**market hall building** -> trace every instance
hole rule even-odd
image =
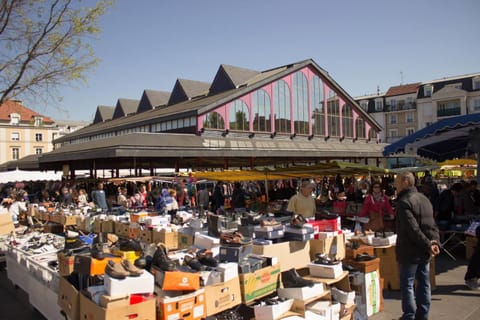
[[[182,79],[177,79],[171,93],[145,89],[140,100],[118,99],[116,106],[98,106],[94,120],[92,124],[54,141],[54,150],[39,157],[40,170],[63,170],[64,174],[75,177],[75,170],[90,170],[91,176],[97,177],[97,170],[110,170],[113,177],[118,177],[120,169],[130,169],[136,175],[146,169],[154,176],[156,168],[167,168],[200,170],[237,168],[246,169],[267,166],[286,166],[311,164],[338,159],[358,163],[380,165],[385,144],[381,143],[379,136],[381,128],[330,75],[310,59],[260,72],[221,64],[212,83],[208,83]]]

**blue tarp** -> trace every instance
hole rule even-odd
[[[441,161],[458,157],[463,157],[469,153],[473,153],[473,151],[468,149],[468,144],[470,140],[469,130],[480,127],[480,113],[471,114],[452,117],[441,120],[410,135],[405,137],[400,140],[385,147],[383,154],[387,156],[398,153],[405,152],[405,148],[407,144],[413,144],[437,135],[438,139],[432,139],[431,143],[421,144],[421,148],[416,149],[416,153],[421,156]],[[454,130],[460,134],[452,135],[448,135],[444,133]],[[444,134],[444,139],[441,138]]]

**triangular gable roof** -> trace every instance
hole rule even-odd
[[[113,115],[112,119],[114,119],[122,117],[136,113],[139,101],[139,100],[120,98],[117,102]]]
[[[97,106],[97,108],[93,122],[94,124],[97,123],[104,122],[112,119],[115,108],[113,106],[109,106],[99,105],[101,106]]]
[[[387,97],[408,94],[416,93],[420,83],[418,82],[419,83],[405,84],[406,85],[393,86],[389,88],[385,95]]]
[[[214,94],[228,90],[237,88],[248,80],[260,73],[259,71],[256,71],[233,66],[221,64],[219,68],[212,84],[210,88],[210,94]]]
[[[20,122],[30,122],[33,117],[42,117],[43,123],[48,124],[53,124],[55,121],[50,118],[42,115],[24,106],[20,101],[12,100],[8,100],[0,105],[0,121],[6,121],[10,122],[10,116],[12,113],[16,113],[20,115]]]
[[[206,82],[197,81],[184,79],[177,79],[169,99],[168,104],[171,105],[185,101],[201,95],[207,95],[209,88],[211,84]]]
[[[239,88],[230,90],[215,94],[192,98],[192,100],[185,100],[172,105],[169,100],[168,106],[132,115],[128,117],[119,118],[109,122],[97,124],[83,128],[60,138],[55,142],[59,143],[83,136],[108,132],[116,128],[123,128],[143,125],[157,121],[158,118],[167,118],[183,117],[187,114],[192,115],[198,115],[212,110],[224,104],[234,100],[250,92],[252,92],[291,73],[293,73],[307,66],[309,66],[323,77],[337,93],[344,97],[346,103],[349,103],[359,115],[370,123],[373,128],[380,131],[381,128],[374,118],[362,109],[358,104],[336,81],[331,78],[327,72],[316,64],[312,59],[308,59],[292,64],[286,65],[263,71],[252,78]],[[178,83],[177,93],[183,90],[179,81],[177,79],[176,88]],[[174,94],[172,90],[171,101]]]
[[[465,155],[468,139],[468,131],[475,127],[480,127],[480,113],[464,115],[443,119],[412,134],[403,138],[396,142],[384,148],[384,155],[386,156],[395,154],[400,152],[404,152],[407,147],[423,140],[426,140],[432,137],[439,137],[428,146],[422,142],[418,144],[422,146],[416,150],[416,154],[429,158],[434,158],[438,161],[442,161],[456,157],[460,157]],[[451,132],[455,135],[446,134]]]
[[[154,90],[144,90],[142,96],[138,105],[137,112],[138,113],[156,108],[160,106],[167,105],[170,96],[170,92]]]

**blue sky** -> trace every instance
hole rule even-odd
[[[102,32],[92,45],[101,62],[95,70],[87,74],[88,84],[60,90],[63,99],[59,107],[45,106],[33,109],[57,120],[73,120],[92,121],[98,105],[115,105],[119,98],[139,99],[144,89],[171,91],[177,78],[211,82],[220,64],[226,64],[260,71],[310,58],[326,71],[353,97],[376,92],[378,85],[383,92],[393,85],[431,80],[451,76],[480,72],[480,18],[480,0],[405,0],[401,1],[375,0],[338,0],[334,1],[312,0],[237,0],[117,0],[116,4],[101,20]]]

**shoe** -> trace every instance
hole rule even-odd
[[[467,287],[471,290],[477,290],[479,289],[478,280],[477,278],[473,278],[471,279],[465,280],[465,283]]]
[[[277,227],[281,226],[281,223],[274,218],[269,218],[261,220],[260,225],[263,227]]]
[[[220,244],[224,245],[235,246],[239,246],[251,244],[252,242],[251,238],[247,238],[243,236],[240,232],[236,231],[234,232],[222,232],[220,235]]]
[[[316,256],[317,259],[313,262],[316,264],[331,265],[335,265],[340,263],[340,261],[332,259],[325,254],[317,253]]]
[[[93,244],[91,250],[91,256],[96,259],[101,260],[102,260],[106,257],[105,256],[103,249],[103,244],[99,243],[95,243],[97,244]]]
[[[357,254],[357,255],[355,259],[357,261],[370,261],[377,258],[376,257],[375,255],[370,255],[366,253]]]
[[[133,251],[138,252],[142,251],[142,248],[139,242],[132,239],[122,239],[124,240],[120,240],[119,247],[120,250],[123,251]]]
[[[292,269],[285,271],[281,273],[281,277],[282,283],[284,288],[296,288],[307,287],[311,287],[315,284],[314,283],[313,281],[302,278],[298,273],[295,268],[292,268]]]
[[[212,267],[213,268],[217,267],[219,262],[213,257],[213,255],[212,251],[204,249],[197,251],[196,256],[197,258],[200,263],[208,267]]]
[[[300,214],[296,214],[298,215],[294,215],[291,220],[290,223],[291,226],[297,228],[302,228],[306,222],[306,219]]]
[[[158,243],[157,248],[153,256],[152,260],[152,264],[160,268],[161,270],[166,271],[171,271],[175,270],[175,264],[168,256],[168,252],[166,246],[162,243]]]
[[[198,259],[189,255],[185,255],[184,258],[184,264],[197,271],[202,271],[206,270],[206,266],[201,263],[200,262]]]
[[[114,262],[113,260],[109,260],[105,268],[105,273],[113,278],[118,279],[124,279],[131,274],[119,263]]]
[[[147,265],[147,260],[142,254],[142,256],[138,258],[134,261],[134,265],[138,268],[143,269],[145,269]]]
[[[127,259],[123,259],[121,263],[122,267],[129,273],[129,276],[136,277],[141,276],[139,275],[143,274],[143,270],[136,267],[131,261]]]

